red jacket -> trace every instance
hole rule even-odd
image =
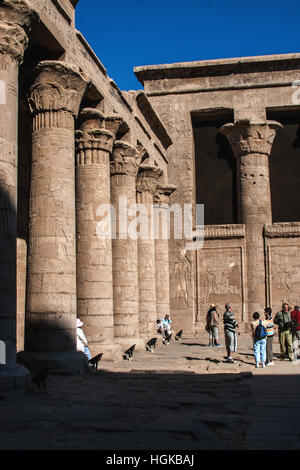
[[[300,330],[300,311],[296,310],[293,310],[291,313],[291,317],[292,321],[294,321],[298,323],[298,327],[297,325],[296,330]]]

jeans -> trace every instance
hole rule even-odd
[[[91,358],[91,354],[89,349],[88,346],[84,346],[84,352],[85,354],[88,358],[89,361]]]
[[[254,341],[253,345],[255,361],[257,365],[258,363],[259,365],[260,361],[264,363],[266,362],[266,338],[256,341]]]

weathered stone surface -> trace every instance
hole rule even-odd
[[[156,299],[156,287],[155,250],[154,228],[153,209],[153,198],[158,183],[158,179],[161,175],[161,170],[156,167],[140,164],[137,180],[137,204],[142,204],[146,211],[145,220],[147,227],[146,233],[140,233],[138,240],[138,266],[139,298],[139,332],[142,337],[147,337],[153,335],[156,331],[156,320],[157,316]]]
[[[27,306],[25,348],[26,352],[40,352],[72,351],[76,350],[76,263],[75,240],[75,188],[74,165],[74,118],[78,112],[81,99],[88,83],[75,67],[71,67],[62,62],[47,61],[38,64],[35,81],[29,92],[29,103],[33,118],[31,187],[29,214],[30,221],[28,259]],[[52,217],[64,226],[63,237],[42,235],[39,229],[40,223],[50,226]]]
[[[102,216],[110,217],[109,205],[110,201],[110,165],[109,161],[115,135],[103,127],[104,115],[96,109],[86,108],[81,111],[78,120],[80,128],[76,133],[76,144],[77,148],[76,159],[76,228],[77,242],[76,246],[77,252],[77,315],[84,322],[85,333],[93,352],[103,352],[103,343],[120,355],[121,351],[114,345],[113,312],[112,256],[112,249],[111,240],[108,233],[104,238],[97,234],[98,210]],[[106,208],[106,214],[100,207]]]

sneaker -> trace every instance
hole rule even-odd
[[[213,347],[213,343],[212,345],[211,343],[207,346],[212,347]]]
[[[262,368],[265,368],[265,364],[266,363],[262,362]]]
[[[234,361],[232,357],[228,357],[227,360],[227,362],[235,364],[237,362],[235,361]]]
[[[255,368],[259,368],[259,363],[256,363],[255,366]]]
[[[266,363],[266,366],[273,366],[274,364],[273,360],[272,362],[270,362]]]
[[[215,346],[218,347],[222,347],[222,344],[220,343],[216,343]]]

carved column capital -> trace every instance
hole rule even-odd
[[[104,126],[107,130],[111,132],[116,136],[117,132],[118,132],[121,125],[124,124],[124,119],[121,117],[117,115],[113,115],[111,116],[107,116],[105,117]]]
[[[22,0],[2,0],[0,6],[0,54],[7,54],[20,63],[22,60],[24,52],[28,44],[28,39],[27,34],[29,33],[32,23],[39,17],[28,1]]]
[[[77,166],[88,163],[102,163],[103,156],[99,151],[110,153],[112,150],[114,136],[112,132],[110,132],[101,126],[104,119],[103,113],[98,110],[91,108],[84,108],[81,112],[78,118],[80,129],[76,131],[75,136],[76,136],[77,158]],[[86,151],[92,151],[91,155],[87,154]]]
[[[241,120],[234,123],[229,123],[222,126],[219,131],[222,134],[226,136],[231,145],[234,155],[236,158],[243,155],[252,154],[264,154],[268,156],[270,155],[273,142],[277,132],[282,126],[279,122],[273,121],[268,121],[265,123],[252,123],[248,120]]]
[[[137,176],[136,175],[139,169],[140,157],[139,153],[135,147],[128,143],[124,141],[115,141],[114,143],[111,161],[111,175],[120,174],[125,174],[133,176]]]
[[[169,205],[170,199],[171,194],[178,188],[176,187],[178,186],[169,184],[170,185],[158,185],[156,188],[154,195],[154,203],[158,205]]]
[[[78,68],[59,61],[44,61],[37,64],[35,81],[30,89],[29,94],[29,103],[30,109],[33,114],[41,112],[52,111],[66,111],[76,117],[78,113],[83,94],[88,83],[87,79],[80,73]]]
[[[141,193],[148,192],[153,196],[155,191],[157,187],[157,182],[158,178],[162,175],[162,171],[160,168],[153,166],[143,164],[139,166],[139,171],[137,177],[137,182],[136,187],[137,193]]]

